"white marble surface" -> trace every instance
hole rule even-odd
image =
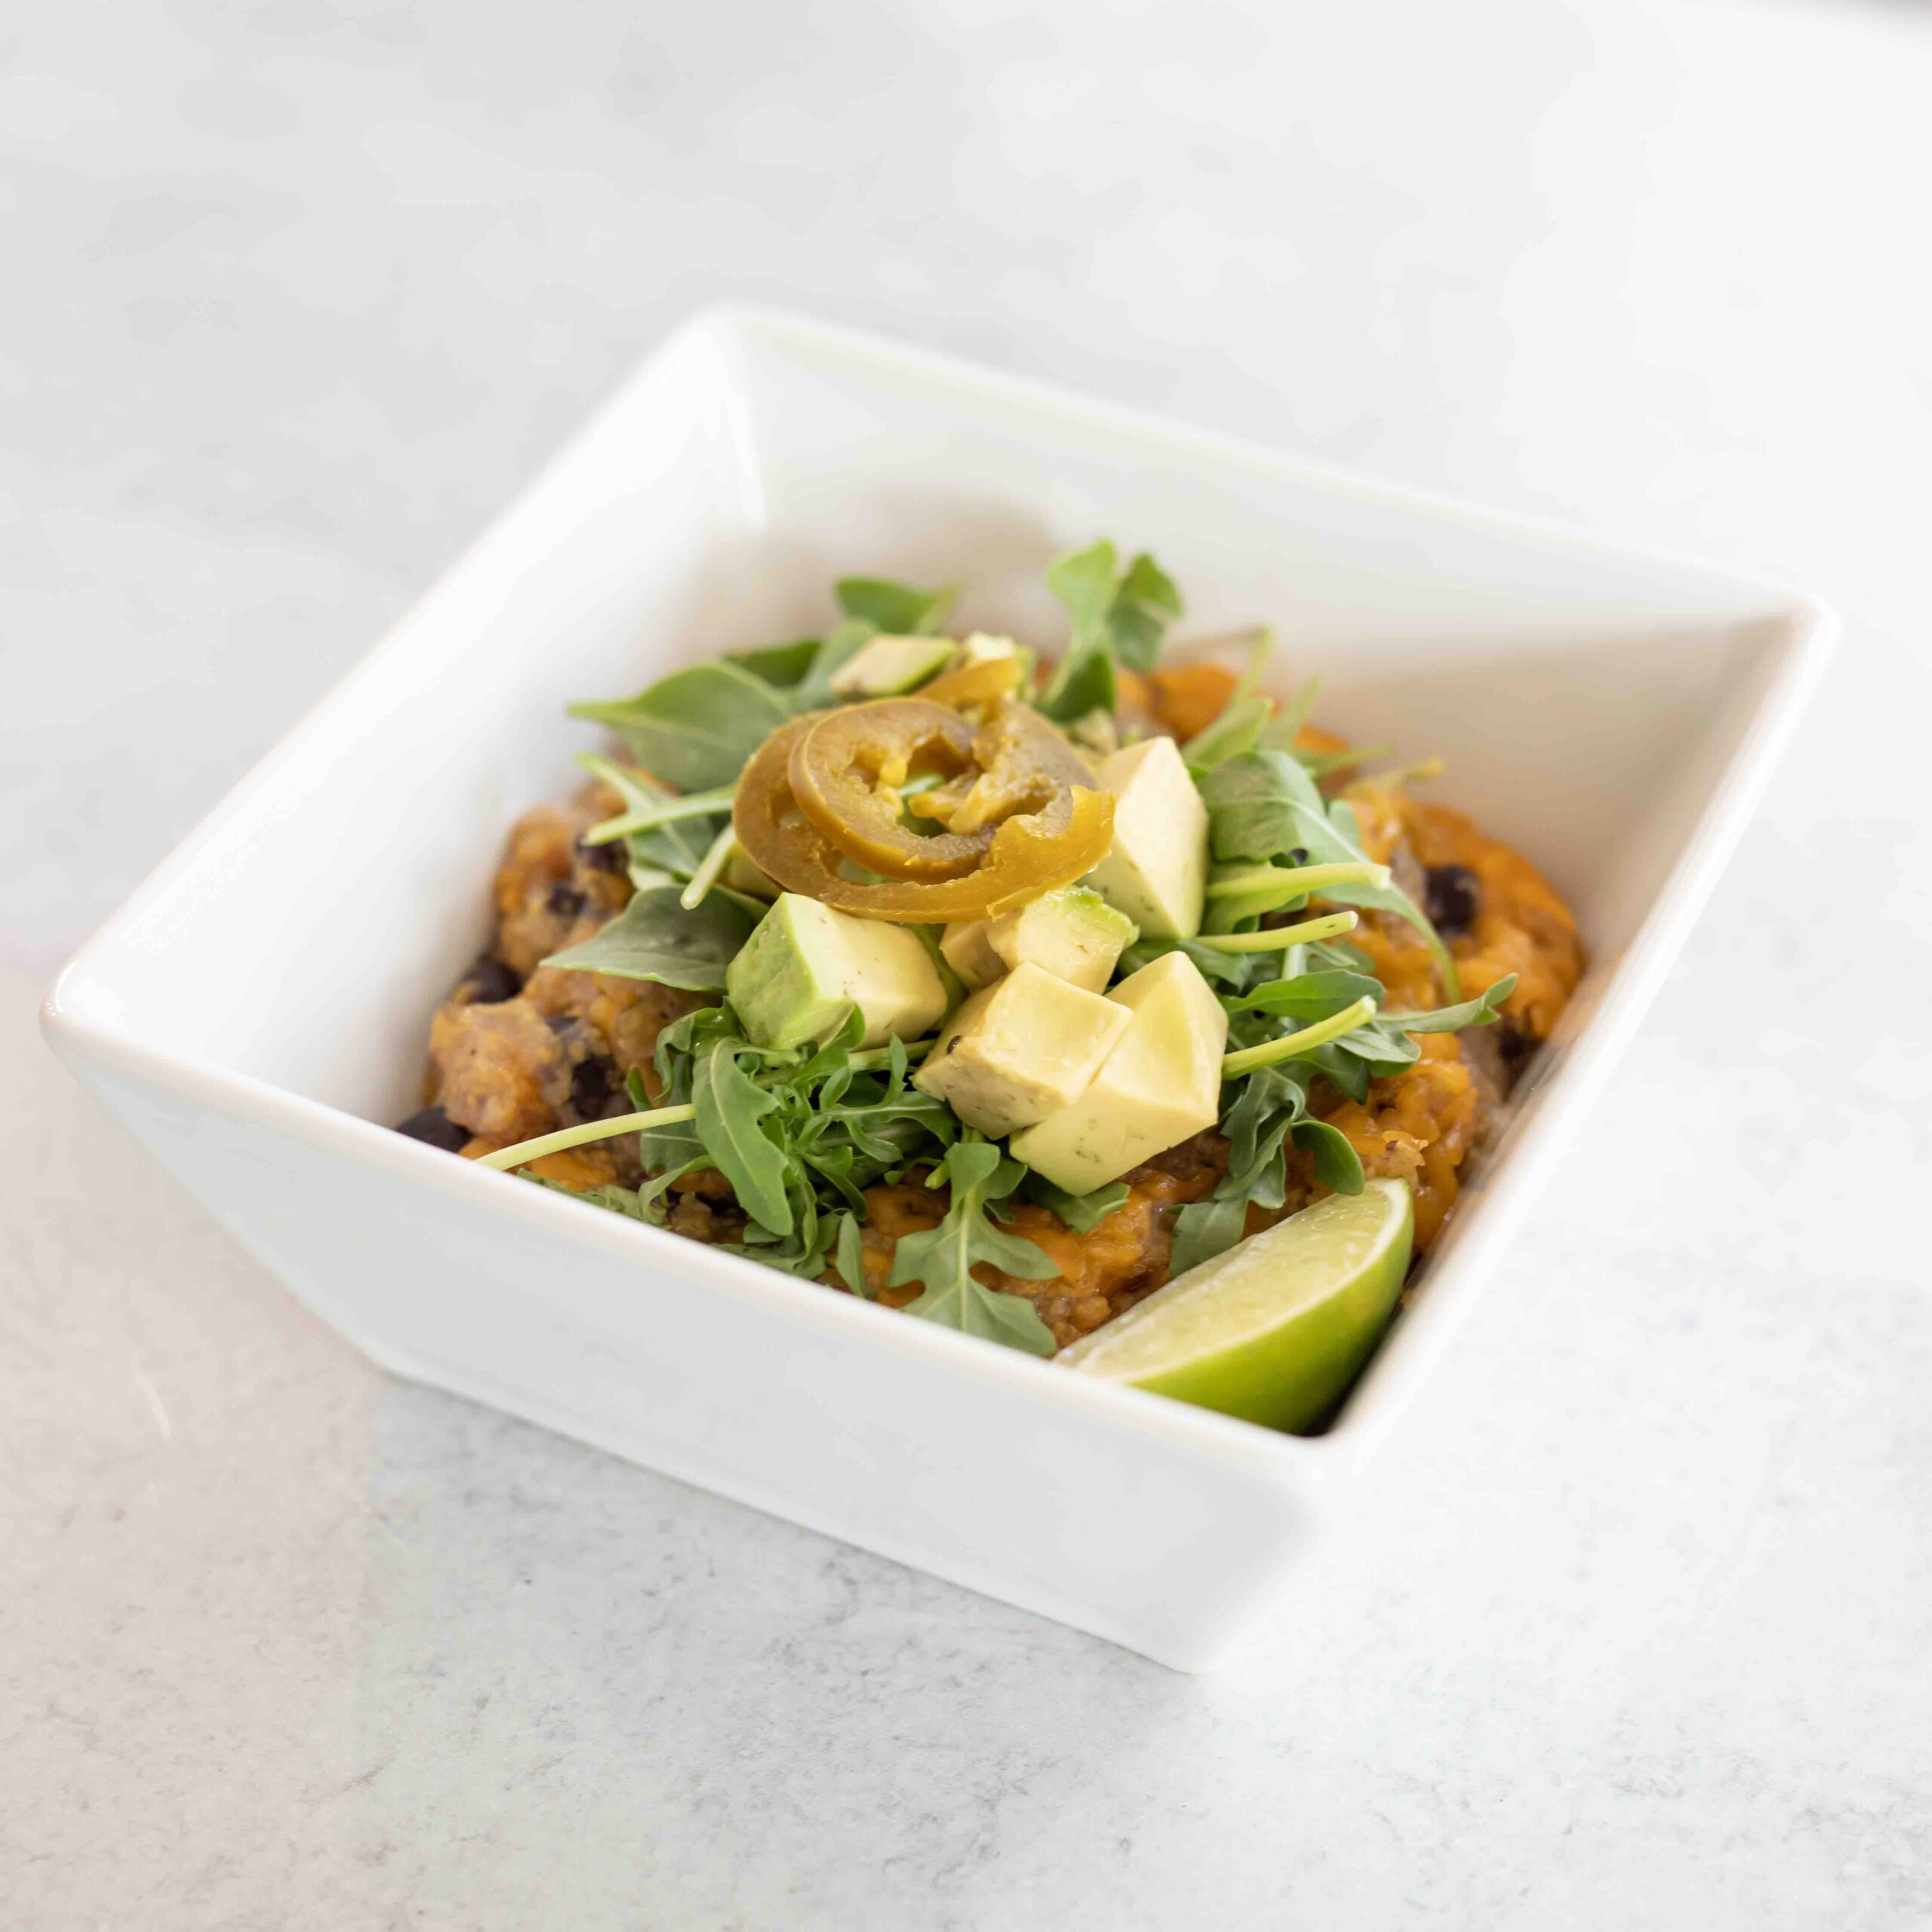
[[[1010,5],[722,8],[125,0],[14,12],[0,75],[8,213],[0,328],[5,1143],[0,1146],[0,1918],[10,1927],[1932,1927],[1932,1354],[1921,1214],[1932,1131],[1924,721],[1932,712],[1931,18],[1909,6]],[[1361,1542],[1311,1582],[1291,1639],[1222,1679],[1195,1681],[457,1402],[389,1383],[297,1308],[59,1073],[32,1033],[32,1002],[59,958],[358,652],[656,335],[722,293],[781,300],[1396,475],[1777,571],[1824,590],[1849,618],[1843,661],[1644,1034],[1391,1464]]]

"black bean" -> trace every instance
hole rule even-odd
[[[1425,911],[1440,934],[1447,939],[1468,934],[1475,922],[1480,905],[1481,882],[1476,874],[1464,866],[1452,863],[1429,868],[1426,875]]]
[[[1497,1046],[1509,1078],[1512,1083],[1535,1050],[1537,1043],[1534,1038],[1520,1030],[1512,1021],[1505,1018],[1497,1023]]]
[[[586,1120],[595,1117],[611,1097],[617,1072],[614,1061],[608,1057],[596,1057],[582,1061],[574,1071],[571,1087],[571,1104]]]
[[[479,957],[467,971],[458,992],[470,1004],[494,1004],[515,997],[521,989],[518,975],[504,961],[488,954]]]
[[[427,1144],[452,1152],[460,1152],[472,1137],[468,1129],[452,1121],[441,1107],[424,1108],[398,1124],[395,1131]]]
[[[620,838],[590,845],[580,838],[575,841],[574,851],[578,861],[589,869],[620,874],[626,869],[627,856],[625,842]]]
[[[573,920],[581,915],[589,903],[587,894],[567,881],[555,881],[549,888],[544,903],[545,912],[560,919]]]

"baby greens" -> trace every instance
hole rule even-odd
[[[635,756],[653,777],[684,792],[729,785],[771,731],[792,714],[780,691],[741,664],[721,660],[686,667],[667,675],[628,701],[572,704],[571,715],[608,725],[623,737]]]
[[[884,579],[854,577],[841,580],[835,589],[846,619],[823,638],[805,638],[740,652],[672,672],[627,700],[572,704],[570,714],[616,730],[653,778],[685,793],[733,786],[746,762],[777,725],[798,714],[839,702],[830,688],[833,673],[877,633],[910,634],[937,631],[958,596],[958,586],[928,592]]]
[[[1244,860],[1291,865],[1367,863],[1352,809],[1345,801],[1326,801],[1303,765],[1290,752],[1266,749],[1239,754],[1219,764],[1202,776],[1199,788],[1209,809],[1212,857],[1219,862]],[[1359,881],[1324,888],[1325,899],[1392,912],[1412,924],[1428,943],[1444,983],[1454,996],[1458,990],[1454,961],[1426,915],[1398,886]],[[1234,923],[1225,909],[1220,918]]]
[[[693,801],[666,792],[645,774],[595,754],[580,754],[579,765],[619,794],[626,810],[618,820],[590,829],[586,841],[595,844],[608,828],[612,836],[623,835],[632,882],[639,890],[671,881],[685,881],[694,875],[718,821],[708,811],[700,814],[690,811]],[[652,821],[619,835],[614,828],[632,819]],[[681,806],[687,810],[675,817],[657,817]]]
[[[1085,550],[1062,555],[1048,569],[1048,587],[1069,613],[1072,628],[1069,647],[1037,706],[1048,717],[1065,723],[1097,710],[1111,713],[1116,702],[1116,667],[1145,672],[1155,661],[1169,622],[1183,614],[1183,606],[1177,586],[1148,553],[1138,554],[1124,572],[1118,569],[1118,554],[1112,543],[1104,539]]]
[[[851,576],[837,581],[834,590],[841,608],[849,617],[868,622],[878,632],[895,635],[936,634],[942,629],[961,588],[955,583],[928,592],[888,580]]]
[[[728,967],[752,934],[762,908],[727,891],[713,890],[694,908],[683,907],[678,887],[668,883],[637,891],[617,917],[587,941],[543,960],[544,967],[650,980],[694,992],[722,992]]]
[[[945,1218],[933,1229],[901,1236],[888,1285],[922,1283],[925,1291],[907,1308],[910,1313],[1044,1356],[1055,1352],[1053,1337],[1030,1300],[985,1287],[971,1272],[977,1265],[986,1264],[1021,1279],[1051,1279],[1059,1272],[1038,1245],[1001,1228],[992,1214],[1020,1185],[1027,1171],[973,1130],[967,1129],[941,1158],[928,1185],[949,1184],[952,1192]]]

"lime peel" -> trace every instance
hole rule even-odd
[[[1382,1336],[1406,1275],[1413,1244],[1413,1198],[1402,1182],[1372,1181],[1356,1196],[1331,1195],[1177,1278],[1128,1312],[1063,1352],[1060,1361],[1081,1371],[1288,1432],[1304,1432],[1318,1426],[1334,1409]]]

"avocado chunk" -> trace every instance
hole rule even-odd
[[[777,899],[782,888],[734,842],[726,860],[721,880],[727,888],[745,895],[770,901]]]
[[[1023,655],[1020,648],[1011,637],[975,632],[967,637],[961,647],[961,662],[968,665]]]
[[[858,1008],[865,1027],[863,1045],[878,1046],[893,1037],[915,1038],[944,1016],[949,1001],[937,968],[918,934],[908,928],[857,918],[789,891],[780,895],[727,969],[726,993],[749,1039],[757,1044],[783,1048],[824,1039],[836,1031],[852,1007]]]
[[[1023,964],[968,999],[953,1017],[912,1081],[915,1087],[945,1101],[964,1123],[996,1138],[1030,1126],[1078,1098],[1132,1020],[1130,1011],[1115,1002],[1078,989],[1033,964]]]
[[[1111,753],[1099,764],[1100,782],[1115,798],[1113,842],[1109,854],[1084,881],[1135,923],[1143,937],[1189,938],[1199,933],[1202,916],[1208,860],[1208,811],[1172,739],[1155,737]]]
[[[903,694],[929,680],[951,662],[957,651],[952,640],[943,637],[882,635],[871,638],[832,675],[832,691],[843,697],[879,697]]]
[[[989,936],[992,921],[984,918],[950,923],[944,928],[940,946],[946,961],[967,989],[976,990],[989,985],[1008,970],[1006,961],[992,949]]]
[[[990,949],[1010,971],[1030,961],[1087,992],[1103,992],[1122,951],[1138,937],[1134,922],[1091,890],[1075,886],[1048,894],[991,923],[986,937]]]
[[[1130,1021],[1083,1094],[1011,1139],[1010,1152],[1068,1193],[1082,1195],[1118,1178],[1155,1155],[1214,1124],[1218,1116],[1222,1060],[1227,1035],[1227,1015],[1196,966],[1183,952],[1163,955],[1111,990],[1106,998],[1128,1011]]]
[[[1049,894],[995,921],[958,921],[946,928],[940,946],[950,966],[968,988],[983,987],[1023,964],[1033,963],[1085,992],[1103,992],[1121,952],[1138,937],[1134,923],[1089,888],[1075,887]]]

